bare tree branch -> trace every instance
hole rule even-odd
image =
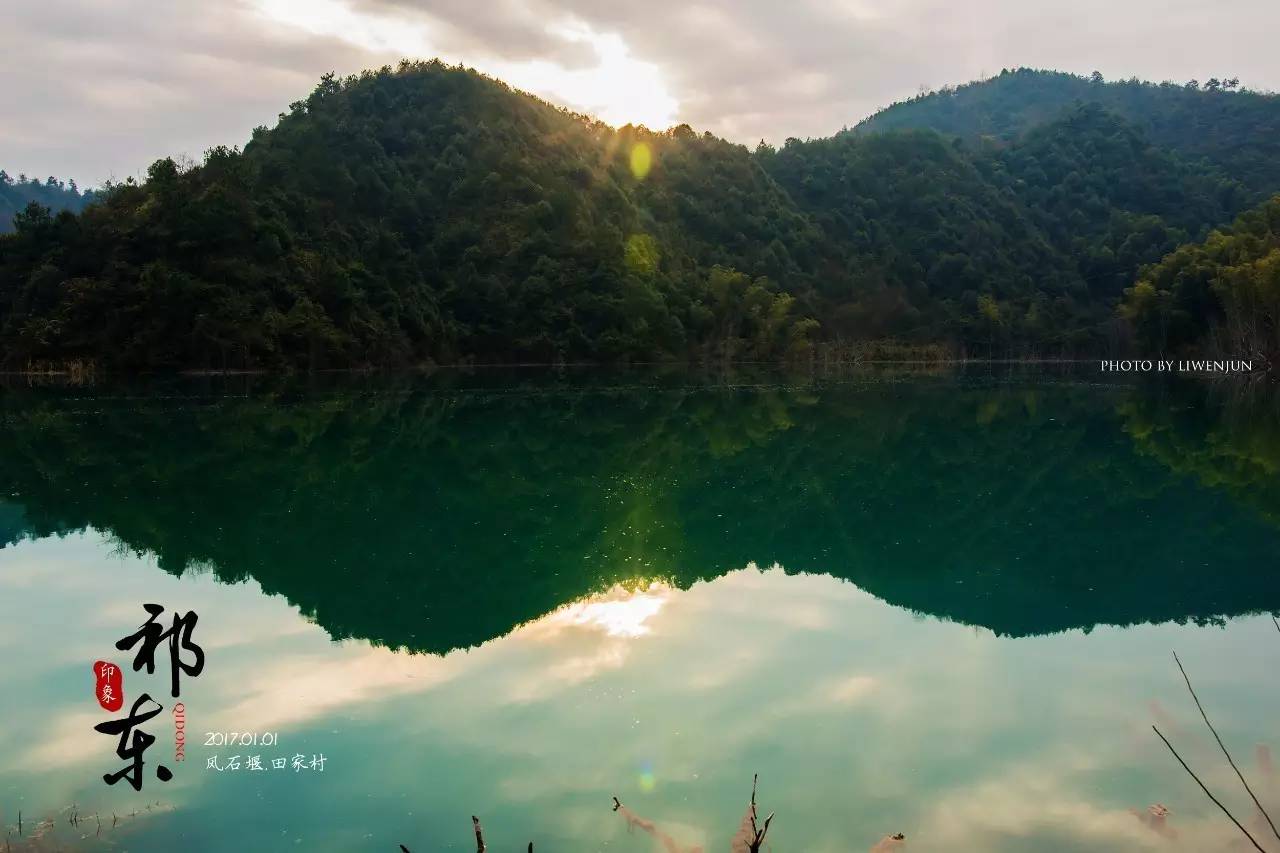
[[[1234,761],[1207,715],[1175,651],[1174,657],[1188,689],[1204,721],[1214,737],[1231,767],[1235,772],[1257,808],[1266,820],[1275,836],[1280,840],[1280,834],[1270,816],[1255,795],[1253,790]]]
[[[1267,853],[1245,828],[1231,813],[1209,790],[1185,762],[1172,745],[1154,724],[1153,729],[1184,769],[1191,776],[1210,799],[1237,827],[1260,853]]]

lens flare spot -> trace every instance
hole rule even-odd
[[[633,174],[637,179],[644,179],[650,171],[652,164],[652,153],[648,144],[641,142],[637,142],[632,149],[630,157],[630,167]]]
[[[653,773],[647,771],[640,774],[639,779],[639,785],[641,790],[647,793],[653,791],[656,785],[656,780]]]

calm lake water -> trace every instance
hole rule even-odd
[[[481,815],[490,850],[592,851],[729,850],[758,772],[761,815],[773,812],[772,851],[866,851],[894,832],[914,851],[1236,850],[1243,839],[1155,737],[1153,723],[1269,851],[1255,811],[1203,726],[1171,655],[1176,649],[1226,744],[1277,818],[1280,680],[1280,416],[1268,390],[1234,384],[1106,385],[1087,369],[1070,376],[1017,372],[713,378],[683,375],[470,373],[411,378],[187,381],[116,389],[0,389],[0,818],[13,850],[245,851],[474,850],[470,815]],[[143,623],[146,602],[197,614],[205,671],[181,682],[189,741],[185,763],[175,763],[167,654],[151,677],[113,644]],[[94,702],[93,661],[123,663],[126,707],[145,689],[166,706],[144,729],[154,735],[141,792],[101,779],[124,764],[94,725],[116,716]],[[205,746],[206,732],[275,733],[275,745]],[[1163,826],[1148,816],[1155,803],[1170,809]]]

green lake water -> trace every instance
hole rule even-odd
[[[191,380],[96,388],[0,387],[0,821],[13,850],[233,851],[474,850],[471,815],[481,816],[490,851],[728,851],[758,773],[761,814],[775,813],[767,848],[777,851],[1228,851],[1244,840],[1155,737],[1154,723],[1267,850],[1279,850],[1205,729],[1171,655],[1176,650],[1235,759],[1279,818],[1280,667],[1280,409],[1268,388],[1230,383],[1103,384],[1091,365],[1072,371],[887,372],[813,376],[481,371],[412,377]],[[181,683],[189,740],[185,762],[176,763],[166,654],[154,675],[133,671],[114,643],[140,626],[145,602],[196,613],[206,669]],[[102,658],[125,666],[126,708],[143,689],[160,700],[141,793],[102,780],[124,764],[94,725],[114,717],[95,703],[92,664]],[[272,746],[205,746],[205,732],[276,733]],[[324,756],[323,769],[273,768],[271,758]],[[1163,824],[1148,815],[1157,802],[1170,810]],[[901,831],[907,846],[876,844]]]

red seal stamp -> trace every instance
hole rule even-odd
[[[119,711],[122,707],[124,698],[123,687],[123,677],[120,668],[111,662],[97,660],[93,666],[95,677],[95,697],[103,709],[112,712]]]

